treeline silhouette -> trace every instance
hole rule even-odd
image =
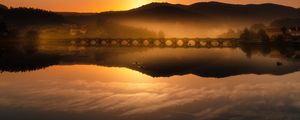
[[[4,40],[10,41],[14,40],[21,35],[25,36],[25,37],[32,33],[32,31],[36,31],[37,32],[34,28],[39,26],[48,25],[60,25],[66,22],[63,16],[58,14],[57,13],[39,9],[20,7],[22,8],[9,8],[3,5],[0,5],[0,40],[6,39]]]
[[[264,44],[260,45],[256,45],[242,44],[239,46],[242,51],[247,55],[247,57],[251,58],[253,56],[251,55],[260,54],[264,56],[267,56],[271,54],[273,50],[274,51],[279,51],[281,57],[287,59],[291,61],[299,61],[300,59],[299,50],[300,50],[299,46],[292,46],[284,44],[285,45],[271,45],[267,44],[267,45]]]
[[[50,54],[32,53],[23,52],[22,50],[20,51],[16,50],[16,49],[9,51],[4,51],[0,49],[0,73],[5,71],[10,72],[21,72],[32,71],[36,70],[43,69],[50,66],[59,64],[59,62],[61,58],[59,55]]]
[[[2,5],[0,8],[0,40],[3,39],[11,41],[17,38],[28,37],[27,34],[31,35],[32,31],[35,31],[42,36],[42,31],[49,31],[52,33],[44,33],[50,36],[51,39],[62,39],[62,37],[68,38],[79,37],[159,37],[164,36],[164,32],[156,32],[148,30],[144,28],[133,27],[120,24],[111,20],[103,19],[103,17],[95,16],[97,14],[87,15],[82,14],[76,15],[66,15],[63,13],[57,13],[45,10],[32,8],[26,8],[22,7],[18,8],[8,8]],[[75,32],[76,35],[71,35],[71,31]],[[84,34],[77,34],[77,33],[84,31]]]
[[[240,38],[242,41],[243,42],[261,42],[265,44],[269,43],[270,41],[270,37],[269,37],[264,29],[261,29],[257,30],[257,31],[246,28],[245,30],[244,28],[244,30],[240,36]]]
[[[255,24],[250,27],[251,28],[246,28],[242,31],[240,33],[240,40],[245,43],[256,43],[271,44],[269,43],[276,44],[280,44],[285,43],[292,42],[295,44],[299,44],[300,36],[299,37],[300,31],[300,18],[285,18],[287,19],[282,19],[276,20],[272,22],[267,26],[263,24]],[[268,34],[267,35],[267,30],[270,33]],[[231,34],[234,32],[230,32]]]
[[[2,45],[0,48],[0,72],[6,72],[4,71],[13,72],[22,72],[43,69],[50,66],[55,65],[60,65],[61,63],[68,64],[83,64],[81,63],[90,64],[94,64],[103,66],[114,67],[119,67],[123,65],[123,62],[119,63],[113,63],[113,64],[105,62],[96,62],[99,60],[103,60],[109,56],[115,56],[114,52],[110,51],[102,52],[95,49],[90,49],[95,51],[91,51],[97,53],[97,54],[86,54],[88,59],[82,59],[82,54],[78,54],[75,52],[71,54],[67,51],[54,52],[46,53],[47,52],[39,53],[33,53],[24,51],[21,49],[17,49],[10,47],[6,49],[2,49]],[[245,69],[238,65],[242,64],[238,64],[232,68],[228,66],[225,63],[220,65],[207,64],[206,59],[200,60],[202,59],[192,60],[188,62],[184,61],[182,64],[178,63],[175,65],[181,66],[179,71],[175,69],[172,66],[175,62],[165,63],[169,65],[165,65],[164,61],[160,64],[159,62],[154,62],[154,65],[148,66],[143,69],[137,69],[135,66],[133,69],[140,71],[152,76],[156,77],[178,75],[193,73],[196,75],[211,77],[223,77],[232,75],[261,72],[262,71],[251,70]],[[299,63],[300,57],[299,53],[300,47],[282,46],[272,46],[262,45],[258,46],[248,45],[243,45],[239,48],[250,58],[254,55],[272,56],[273,53],[281,53],[276,56],[281,59],[285,59],[289,61],[298,61]],[[126,50],[121,52],[125,52],[126,54],[134,50]],[[268,73],[276,74],[276,71],[268,71]],[[204,68],[210,71],[201,72]],[[195,69],[194,70],[195,66],[200,66],[202,67],[196,67],[201,69]],[[282,72],[289,72],[284,70],[282,68]],[[84,52],[88,53],[91,52],[90,50]],[[127,68],[132,68],[130,64]],[[162,65],[165,67],[156,67]],[[96,58],[90,56],[96,56]],[[220,67],[222,69],[216,69]],[[233,62],[229,64],[234,64]],[[72,59],[71,61],[70,56]],[[188,63],[190,64],[183,64]]]
[[[64,22],[64,18],[63,16],[56,13],[40,9],[28,8],[20,7],[22,8],[11,8],[1,7],[0,9],[2,18],[1,22],[3,22],[9,25],[16,27],[30,26],[37,25],[55,25],[60,24]]]

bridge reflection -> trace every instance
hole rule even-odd
[[[192,48],[209,47],[207,48],[214,47],[221,47],[219,48],[226,47],[238,47],[239,45],[239,40],[237,39],[207,39],[187,38],[172,38],[152,39],[154,38],[146,39],[101,39],[93,38],[95,39],[88,38],[90,39],[86,39],[80,38],[82,39],[74,39],[70,41],[71,46],[72,45],[82,46],[101,47],[175,47],[173,48],[179,47],[188,48]]]

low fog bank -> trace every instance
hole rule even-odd
[[[139,20],[141,21],[135,20],[128,20],[124,21],[120,21],[122,24],[137,27],[141,27],[146,28],[152,31],[163,31],[165,37],[170,38],[176,37],[179,38],[217,38],[221,37],[222,34],[227,32],[229,30],[233,30],[237,31],[249,26],[252,25],[252,22],[245,23],[239,22],[238,21],[233,23],[225,22],[220,22],[214,21],[210,22],[206,21],[200,22],[194,22],[184,21],[176,22],[178,21],[169,22],[157,21],[159,22],[153,21],[145,21]],[[238,35],[234,36],[234,37],[238,38],[239,36]]]
[[[294,8],[272,4],[250,5],[234,5],[222,3],[210,2],[205,3],[196,3],[189,6],[164,3],[153,3],[134,9],[126,11],[121,11],[97,13],[57,13],[40,9],[26,8],[9,8],[4,6],[0,8],[0,39],[5,40],[28,37],[29,39],[34,38],[46,40],[59,39],[90,38],[171,38],[175,37],[186,38],[191,38],[195,37],[200,38],[239,38],[245,28],[250,28],[254,25],[262,23],[263,29],[278,28],[288,25],[291,27],[298,27],[300,23],[298,19],[300,14],[300,11]]]

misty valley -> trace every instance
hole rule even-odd
[[[165,3],[151,3],[129,10],[94,13],[56,12],[41,9],[22,7],[8,7],[0,4],[0,120],[6,120],[147,120],[272,120],[296,120],[300,119],[300,15],[300,9],[271,3],[259,4],[234,4],[215,2],[201,2],[188,5]]]

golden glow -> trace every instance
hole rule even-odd
[[[131,70],[123,68],[115,68],[101,67],[86,65],[77,65],[73,66],[57,66],[49,67],[43,70],[39,70],[31,72],[17,73],[9,73],[5,72],[0,75],[0,106],[5,106],[11,108],[18,106],[30,109],[32,108],[44,111],[67,112],[87,112],[94,111],[107,113],[114,113],[115,110],[123,110],[118,114],[125,115],[137,115],[147,113],[153,113],[160,110],[165,109],[172,111],[175,106],[182,106],[188,108],[188,106],[194,110],[190,105],[196,102],[204,104],[206,108],[201,108],[199,112],[203,109],[212,109],[212,113],[222,107],[228,108],[228,103],[221,103],[217,106],[210,101],[217,101],[221,99],[228,98],[230,105],[234,106],[240,104],[252,104],[256,105],[264,101],[268,102],[271,97],[272,101],[281,102],[283,98],[293,95],[289,99],[289,105],[296,105],[293,107],[299,107],[299,79],[299,72],[279,77],[268,75],[243,75],[219,79],[198,77],[193,75],[175,76],[167,78],[153,78]],[[131,81],[123,81],[126,79],[131,79]],[[238,100],[242,102],[235,102]]]
[[[150,3],[150,0],[130,0],[128,6],[128,8],[136,8],[146,4]]]
[[[6,6],[21,7],[19,6],[26,7],[31,7],[45,9],[53,11],[74,12],[94,12],[109,11],[126,10],[138,7],[145,4],[152,2],[167,2],[175,4],[190,4],[198,2],[212,1],[210,0],[157,0],[108,0],[110,1],[104,0],[1,0],[1,4],[8,5]],[[299,0],[212,0],[215,1],[228,3],[241,4],[251,4],[270,3],[274,3],[279,4],[296,7],[300,7],[300,4]]]

